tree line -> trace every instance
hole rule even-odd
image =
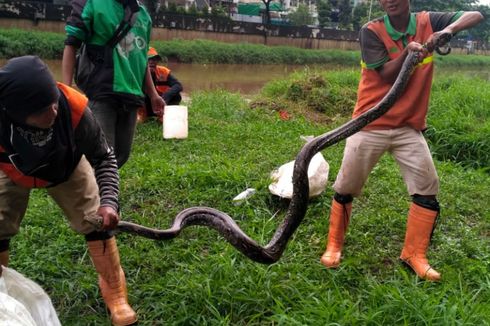
[[[323,28],[329,28],[353,31],[359,31],[362,26],[370,20],[385,15],[378,0],[363,1],[352,7],[351,0],[298,0],[299,4],[296,10],[289,13],[286,20],[289,25],[296,26],[314,25]],[[428,11],[468,11],[475,10],[481,12],[485,18],[490,17],[490,6],[479,5],[477,0],[411,0],[411,12]],[[187,9],[180,7],[173,1],[165,5],[159,0],[143,0],[152,15],[158,14],[158,12],[166,12],[204,16],[213,16],[228,17],[230,11],[223,7],[222,2],[216,1],[215,5],[198,9],[194,3]],[[482,23],[468,31],[464,31],[457,37],[466,39],[490,42],[490,19],[485,19]],[[271,24],[270,5],[275,1],[279,1],[284,7],[284,0],[260,0],[264,5],[264,24]],[[311,1],[316,5],[316,20],[310,8]]]
[[[299,4],[296,11],[289,14],[288,17],[291,24],[297,26],[317,24],[321,28],[331,28],[355,31],[359,31],[362,26],[370,20],[385,15],[381,7],[378,0],[366,1],[360,3],[353,7],[350,0],[316,0],[317,18],[316,22],[306,2]],[[471,11],[473,10],[481,12],[485,18],[490,17],[490,6],[479,5],[477,0],[454,0],[450,1],[444,0],[411,0],[411,8],[412,12],[428,11],[442,12],[453,11]],[[485,21],[468,31],[463,32],[460,37],[465,37],[486,42],[490,42],[490,19],[485,19]],[[268,10],[270,3],[274,0],[261,0]]]

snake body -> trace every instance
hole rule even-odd
[[[269,243],[263,247],[244,233],[232,218],[224,212],[208,207],[193,207],[185,209],[176,216],[170,228],[165,230],[154,229],[121,220],[116,228],[116,232],[125,232],[156,240],[165,240],[177,237],[184,228],[193,225],[200,225],[215,229],[232,245],[246,256],[256,262],[267,264],[271,264],[279,260],[283,253],[290,238],[303,220],[307,210],[309,194],[309,188],[307,170],[312,157],[320,151],[343,140],[359,131],[368,124],[386,113],[403,93],[410,78],[412,72],[421,60],[418,53],[410,51],[403,63],[400,71],[392,87],[379,103],[364,113],[335,129],[316,137],[305,145],[296,157],[293,173],[293,195],[290,202],[283,222],[277,229]],[[84,219],[99,227],[103,224],[99,216],[89,216]],[[447,33],[443,35],[435,45],[443,46],[451,37]]]

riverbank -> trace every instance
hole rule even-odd
[[[169,41],[153,41],[152,43],[162,55],[172,60],[185,63],[272,64],[299,64],[303,65],[320,64],[328,64],[350,66],[359,65],[360,57],[359,51],[336,50],[308,50],[291,47],[276,46],[272,47],[246,43],[233,44],[202,40],[171,40]],[[40,32],[15,29],[1,29],[0,34],[0,59],[29,54],[35,54],[44,59],[61,59],[63,51],[65,35],[60,33]],[[490,67],[490,56],[466,55],[451,55],[444,57],[436,55],[436,64],[442,66],[461,66]]]

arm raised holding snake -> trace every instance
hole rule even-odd
[[[357,133],[378,120],[386,121],[382,118],[394,109],[399,111],[400,101],[404,103],[402,109],[412,107],[404,97],[403,92],[408,88],[411,96],[421,89],[411,89],[415,83],[422,81],[427,87],[426,73],[432,73],[432,61],[426,58],[432,58],[429,50],[420,46],[420,51],[403,50],[409,42],[405,43],[400,39],[392,42],[398,53],[383,51],[383,42],[379,41],[376,45],[377,49],[382,52],[381,66],[369,68],[368,76],[364,76],[368,68],[363,66],[363,76],[360,87],[361,94],[375,90],[375,94],[365,101],[361,95],[362,105],[357,104],[353,119],[340,127],[317,137],[303,147],[297,156],[293,176],[293,195],[284,219],[267,245],[261,246],[243,232],[230,216],[213,208],[203,207],[194,207],[183,210],[175,218],[171,227],[165,230],[152,229],[124,221],[119,222],[116,230],[158,240],[175,238],[185,227],[193,225],[202,225],[216,229],[227,241],[249,258],[260,263],[270,264],[276,262],[284,251],[290,238],[302,221],[307,211],[309,191],[307,173],[308,166],[313,156],[320,151]],[[343,243],[343,237],[350,213],[352,197],[358,193],[347,191],[344,196],[337,193],[332,206],[331,229],[332,235],[328,238],[336,240],[329,243],[329,248],[322,258],[322,262],[329,267],[336,267],[340,260],[340,250]],[[433,32],[430,22],[431,16],[441,19],[447,25],[453,20],[457,20],[460,14],[437,14],[423,13],[412,16],[407,10],[404,14],[405,20],[405,29],[408,24],[418,24],[418,19],[423,19],[423,38],[416,30],[417,26],[413,25],[411,30],[403,35],[408,39],[417,39],[419,44],[423,44]],[[405,55],[398,61],[399,67],[391,71],[397,79],[393,82],[384,81],[378,68],[384,65],[386,69],[401,53]],[[413,133],[429,157],[426,163],[433,166],[425,141],[421,135],[419,126],[413,128],[408,124],[402,124],[399,130]],[[445,33],[431,40],[433,48],[445,45],[453,34]],[[96,216],[88,216],[87,220],[96,225],[101,222]],[[408,9],[408,0],[403,1],[384,1],[398,8],[395,4],[406,3]],[[375,75],[376,83],[368,81],[364,78]],[[417,160],[421,158],[417,152],[409,155]],[[361,171],[367,176],[372,165]],[[437,185],[436,175],[432,175],[431,181]],[[349,177],[350,183],[359,173],[355,174]],[[423,104],[421,108],[424,122],[425,118]],[[380,18],[376,23],[381,23],[384,18]],[[352,183],[360,189],[362,185]],[[427,101],[429,97],[425,97],[422,102]],[[415,82],[411,77],[413,71]],[[363,62],[373,62],[371,59]],[[381,128],[385,133],[387,128]]]
[[[321,258],[321,263],[328,268],[335,268],[339,266],[346,232],[351,215],[353,198],[360,195],[363,187],[371,171],[385,152],[390,152],[398,163],[412,201],[408,215],[405,241],[400,257],[402,261],[411,267],[420,278],[432,281],[440,281],[440,274],[429,265],[426,254],[439,211],[439,204],[436,198],[439,188],[439,179],[426,141],[422,133],[426,128],[426,119],[433,73],[433,51],[443,54],[438,48],[448,42],[454,33],[473,26],[482,20],[482,15],[477,12],[463,12],[451,13],[427,12],[411,13],[409,0],[379,0],[387,15],[367,23],[361,30],[360,36],[362,59],[362,72],[358,93],[358,98],[353,115],[354,120],[368,112],[371,107],[396,88],[401,81],[410,78],[403,93],[393,102],[390,110],[378,119],[368,124],[358,133],[347,139],[342,164],[333,188],[335,193],[331,206],[327,249]],[[411,75],[404,74],[403,70],[414,52],[419,59]]]

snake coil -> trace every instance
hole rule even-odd
[[[309,187],[307,173],[308,166],[313,156],[320,151],[343,140],[359,131],[368,124],[386,113],[393,105],[403,92],[415,67],[420,63],[421,59],[417,52],[410,51],[403,63],[400,71],[392,87],[379,103],[364,113],[332,131],[325,133],[313,139],[304,146],[296,157],[293,175],[293,194],[283,221],[276,231],[269,243],[263,247],[244,233],[232,218],[224,212],[208,207],[193,207],[185,209],[177,214],[170,228],[165,230],[154,229],[121,220],[114,231],[119,232],[125,232],[156,240],[165,240],[177,237],[184,228],[193,225],[207,226],[216,230],[232,245],[250,259],[260,263],[271,264],[279,260],[283,253],[290,238],[303,220],[307,210],[309,194]],[[445,33],[439,35],[437,39],[433,42],[435,49],[447,43],[452,38],[450,34]],[[86,216],[86,220],[100,229],[103,220],[98,216]]]

